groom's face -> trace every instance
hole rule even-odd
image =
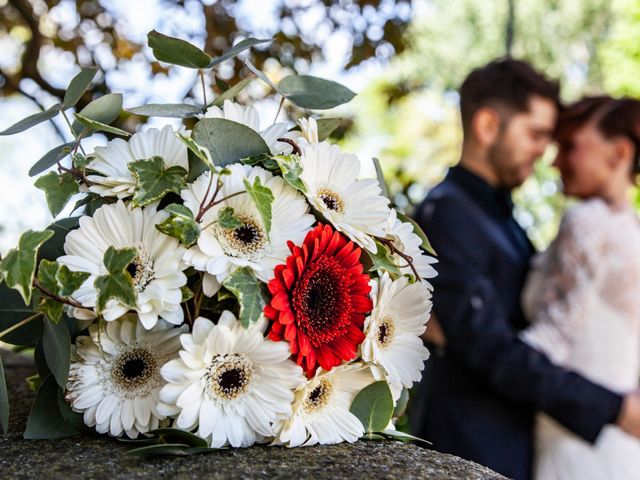
[[[500,132],[488,153],[489,160],[501,186],[511,189],[521,185],[533,172],[535,163],[544,153],[551,140],[557,114],[556,106],[551,100],[537,96],[532,96],[529,103],[529,110],[508,115],[502,114]]]

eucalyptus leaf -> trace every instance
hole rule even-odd
[[[80,71],[71,81],[65,93],[62,106],[65,109],[72,107],[78,102],[86,90],[97,73],[97,68],[85,68]]]
[[[421,248],[425,250],[428,253],[434,256],[438,256],[435,250],[432,246],[427,236],[423,230],[417,222],[410,217],[399,212],[397,212],[397,216],[399,220],[410,223],[413,227],[414,232],[422,241]]]
[[[224,207],[218,211],[217,221],[220,227],[227,229],[235,229],[244,226],[244,222],[242,220],[235,216],[234,209],[231,207]]]
[[[372,161],[376,172],[376,176],[382,193],[386,198],[390,198],[388,189],[380,163],[379,159],[373,156]]]
[[[26,130],[36,125],[51,119],[58,115],[58,114],[62,109],[62,104],[56,104],[45,110],[29,116],[21,120],[4,130],[0,132],[0,136],[12,135]]]
[[[254,274],[246,266],[237,270],[224,280],[223,286],[235,295],[240,306],[239,319],[243,327],[247,328],[258,320],[265,306],[269,299],[268,291],[265,284],[258,281]]]
[[[44,321],[44,330],[42,342],[44,354],[47,364],[57,383],[63,390],[66,386],[69,372],[71,343],[69,331],[65,322],[59,322],[55,324],[49,321]]]
[[[385,436],[385,437],[404,442],[419,442],[427,444],[432,445],[432,443],[428,441],[423,439],[398,430],[385,429],[379,433]]]
[[[406,410],[409,400],[409,391],[405,388],[403,388],[394,408],[393,417],[399,417],[405,414]]]
[[[97,297],[96,308],[100,314],[106,307],[107,302],[112,299],[116,300],[125,306],[133,309],[136,305],[136,299],[133,281],[130,274],[125,270],[129,264],[133,261],[137,253],[135,248],[129,248],[117,249],[111,246],[105,252],[103,260],[108,273],[97,277],[95,280],[94,285],[97,291]]]
[[[18,248],[10,250],[6,256],[0,263],[0,273],[4,274],[4,280],[6,285],[17,290],[21,295],[26,305],[30,304],[33,286],[32,288],[32,283],[35,270],[37,253],[40,246],[55,233],[49,230],[39,231],[28,230],[21,235]]]
[[[318,140],[322,141],[328,138],[341,124],[343,120],[340,118],[320,118],[316,120],[318,131]]]
[[[252,47],[252,46],[271,41],[271,39],[262,39],[248,38],[239,42],[231,48],[218,57],[213,58],[209,63],[208,67],[210,68],[215,66],[227,60],[236,56],[240,53]]]
[[[1,356],[0,357],[0,425],[4,434],[8,434],[10,407],[8,397],[8,393],[6,381],[3,368]]]
[[[119,128],[104,124],[104,123],[84,117],[80,114],[74,113],[74,117],[78,123],[90,129],[97,131],[101,131],[127,137],[132,135],[128,132]]]
[[[179,104],[149,104],[131,108],[127,110],[128,112],[136,115],[157,117],[178,118],[187,118],[196,117],[202,113],[202,108],[194,105],[181,103]]]
[[[165,443],[155,444],[141,447],[127,451],[125,454],[128,455],[151,456],[178,455],[184,455],[184,451],[190,448],[189,445],[180,443],[173,443],[169,444]]]
[[[68,234],[79,226],[79,217],[71,217],[57,220],[47,226],[47,230],[52,231],[54,235],[46,241],[40,248],[38,252],[38,259],[44,259],[54,260],[63,255],[65,255],[64,246],[65,241]]]
[[[59,175],[54,172],[49,172],[36,180],[35,185],[38,189],[43,190],[45,194],[48,206],[52,216],[55,217],[61,212],[71,197],[79,192],[79,184],[75,177],[70,172],[65,172]]]
[[[122,109],[122,94],[109,93],[93,101],[83,108],[78,114],[85,119],[93,120],[102,124],[108,125],[118,117]],[[77,136],[81,135],[86,136],[92,129],[88,128],[76,120],[72,125],[73,132]]]
[[[39,161],[34,164],[28,172],[29,176],[34,176],[43,172],[61,160],[69,154],[78,143],[74,141],[57,146],[52,149],[43,156]]]
[[[154,30],[147,34],[149,48],[150,46],[156,59],[163,62],[184,67],[200,69],[208,67],[212,59],[203,51],[194,45],[184,40],[162,34]]]
[[[183,167],[176,165],[166,168],[164,160],[160,156],[155,156],[150,159],[133,161],[128,164],[129,169],[136,179],[136,185],[134,191],[134,195],[131,203],[135,207],[145,206],[162,198],[166,193],[171,192],[178,194],[185,186],[185,177],[188,173]]]
[[[300,178],[300,176],[303,172],[299,156],[294,154],[292,155],[276,155],[273,157],[276,161],[282,173],[284,180],[291,186],[304,193],[307,191],[306,187]]]
[[[215,165],[219,167],[223,167],[237,162],[243,158],[270,152],[269,148],[260,134],[247,126],[230,120],[219,118],[204,118],[197,123],[193,131],[193,139],[200,146],[208,150]]]
[[[49,375],[43,382],[37,393],[28,418],[24,438],[29,439],[55,439],[64,438],[78,434],[79,432],[70,426],[66,420],[59,414],[60,412],[58,405],[58,392],[59,388],[53,376]]]
[[[184,205],[176,204],[171,204],[164,208],[170,214],[168,218],[156,225],[156,228],[163,233],[179,240],[184,245],[188,247],[194,244],[200,233],[200,226],[195,220],[192,211]]]
[[[42,313],[35,313],[33,308],[29,305],[25,304],[20,294],[3,283],[0,286],[0,331],[4,331],[9,328],[25,320],[32,319],[20,327],[1,337],[0,341],[13,345],[34,345],[42,334]]]
[[[222,107],[225,100],[231,100],[250,83],[255,77],[249,77],[242,80],[233,86],[226,90],[212,101],[207,107],[214,106],[218,107]]]
[[[363,426],[366,433],[373,433],[380,432],[386,429],[392,417],[394,406],[392,395],[387,382],[383,381],[377,381],[367,386],[358,393],[351,404],[350,411],[359,419]]]
[[[393,278],[397,278],[402,275],[401,271],[394,261],[394,258],[388,248],[377,240],[375,242],[377,251],[374,253],[367,251],[363,252],[370,258],[372,265],[369,271],[387,271]]]
[[[272,217],[272,206],[274,199],[273,193],[268,187],[261,184],[260,177],[256,176],[252,185],[247,179],[242,179],[246,190],[253,200],[261,217],[267,236],[268,238],[271,229]]]
[[[281,93],[278,86],[273,83],[264,73],[251,63],[248,59],[244,59],[243,62],[248,69],[259,78],[273,89],[276,93]]]
[[[149,432],[149,434],[158,437],[163,443],[176,443],[185,444],[191,447],[207,447],[208,445],[207,441],[196,435],[187,431],[175,428],[161,428]]]
[[[355,96],[355,93],[346,87],[335,82],[308,75],[291,75],[282,79],[279,83],[278,88],[282,95],[300,107],[310,109],[329,109],[348,102]]]

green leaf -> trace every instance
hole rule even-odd
[[[393,417],[399,417],[405,414],[409,400],[409,391],[405,388],[403,388],[394,408]]]
[[[58,283],[59,289],[58,293],[62,296],[66,297],[71,295],[90,277],[90,273],[86,272],[76,272],[72,271],[65,265],[60,265],[56,275],[56,279]]]
[[[44,330],[42,342],[44,354],[47,365],[52,373],[58,385],[63,389],[66,387],[69,372],[71,343],[69,331],[65,322],[59,322],[55,324],[49,321],[44,321]]]
[[[212,160],[211,156],[207,150],[196,143],[194,139],[190,137],[180,133],[176,136],[186,145],[189,150],[207,166],[211,170],[216,170]]]
[[[248,69],[259,78],[273,89],[276,93],[281,93],[279,89],[264,73],[251,63],[248,59],[244,59],[243,62]]]
[[[143,206],[158,200],[163,197],[166,193],[171,192],[178,194],[185,186],[185,177],[187,172],[183,167],[175,165],[165,169],[165,163],[162,157],[155,156],[150,159],[133,161],[128,164],[129,169],[136,179],[136,184],[132,201],[132,205],[135,207]]]
[[[155,226],[159,231],[163,233],[179,240],[184,245],[188,247],[194,244],[200,233],[200,226],[195,220],[192,211],[184,205],[176,204],[170,204],[164,209],[171,214],[168,218]]]
[[[310,109],[329,109],[348,102],[355,96],[355,93],[342,85],[335,82],[308,75],[291,75],[282,79],[278,86],[281,93],[288,99],[300,107]]]
[[[79,217],[71,217],[57,220],[50,224],[46,229],[54,232],[52,237],[41,246],[38,252],[38,259],[44,259],[54,260],[63,255],[65,255],[64,246],[65,241],[68,234],[79,226]]]
[[[57,295],[59,289],[56,274],[60,265],[54,261],[43,259],[39,265],[37,275],[37,280],[41,287],[52,293],[53,295]],[[50,322],[59,323],[62,317],[64,305],[48,296],[38,292],[39,299],[38,304],[38,310],[44,313]]]
[[[218,211],[217,221],[222,228],[229,229],[235,229],[244,226],[244,222],[235,216],[233,207],[224,207]]]
[[[196,143],[208,150],[215,165],[219,167],[223,167],[236,162],[243,158],[271,152],[259,133],[244,125],[230,120],[219,118],[204,118],[197,123],[193,131],[193,138]]]
[[[246,328],[257,321],[269,299],[268,291],[265,284],[257,280],[252,271],[245,267],[237,270],[224,280],[223,286],[235,295],[240,305],[239,318],[242,325]]]
[[[374,157],[373,156],[372,160],[375,169],[378,182],[382,193],[386,198],[390,198],[388,189],[380,163],[378,158]]]
[[[63,209],[71,197],[75,194],[79,193],[79,185],[76,179],[71,173],[67,172],[59,175],[54,172],[49,173],[37,179],[34,186],[44,191],[49,209],[53,217],[56,217]]]
[[[220,95],[213,100],[207,107],[214,106],[218,107],[222,107],[225,100],[231,100],[250,83],[253,81],[254,77],[249,77],[242,80],[230,88],[226,90]]]
[[[132,135],[130,133],[124,130],[102,123],[98,121],[83,117],[83,116],[74,112],[74,117],[78,123],[79,123],[90,129],[97,131],[101,131],[127,137]]]
[[[127,110],[128,112],[136,115],[175,118],[186,118],[195,117],[202,112],[202,108],[194,105],[181,103],[179,104],[149,104],[131,108]]]
[[[71,81],[65,93],[62,106],[65,110],[75,105],[80,99],[97,73],[97,68],[87,68],[81,70]]]
[[[392,418],[394,407],[392,395],[388,385],[385,381],[377,381],[367,386],[358,393],[351,404],[350,410],[361,422],[366,433],[372,433],[384,431]]]
[[[428,253],[434,256],[438,256],[435,250],[430,243],[427,236],[418,223],[410,217],[399,212],[397,212],[397,216],[399,220],[410,223],[413,227],[414,233],[419,236],[422,241],[421,248],[425,250]]]
[[[161,428],[149,432],[149,434],[156,436],[164,443],[176,443],[185,444],[191,447],[207,447],[208,445],[207,441],[193,433],[175,428]]]
[[[194,293],[189,287],[185,285],[185,286],[181,287],[181,302],[179,303],[184,303],[188,301],[194,297]]]
[[[173,455],[183,455],[186,450],[190,448],[189,445],[178,443],[167,444],[163,443],[159,443],[130,450],[125,453],[127,455],[152,456]]]
[[[16,291],[11,289],[3,283],[0,286],[0,331],[4,331],[9,328],[14,326],[22,321],[32,319],[22,326],[5,335],[0,338],[1,341],[12,345],[30,346],[35,344],[37,340],[42,334],[42,313],[35,313],[33,308],[25,304],[20,294]]]
[[[122,110],[122,94],[107,94],[91,102],[78,113],[82,117],[86,119],[93,120],[102,124],[108,125],[116,119]],[[72,123],[72,129],[76,136],[82,135],[85,136],[92,130],[86,127],[77,120]]]
[[[240,53],[250,48],[255,45],[271,41],[271,39],[262,39],[248,38],[239,42],[220,56],[212,59],[211,60],[208,65],[209,68],[213,67],[227,60],[236,56]]]
[[[148,44],[157,60],[168,63],[185,67],[199,69],[208,67],[211,61],[211,57],[194,45],[184,40],[162,34],[154,30],[148,34]]]
[[[55,439],[64,438],[78,434],[78,431],[71,427],[60,413],[58,402],[59,388],[53,376],[49,375],[43,382],[37,393],[28,418],[24,438],[29,439]]]
[[[394,258],[388,248],[377,240],[375,240],[377,250],[375,254],[368,251],[365,252],[369,257],[372,263],[372,265],[369,271],[378,271],[382,270],[386,271],[394,278],[401,276],[401,272],[399,268],[394,262]]]
[[[51,119],[55,117],[62,109],[62,104],[56,104],[48,109],[29,116],[21,120],[4,130],[0,132],[0,136],[12,135],[26,130],[36,125]]]
[[[61,160],[69,154],[77,144],[77,142],[69,142],[55,147],[45,154],[39,161],[34,164],[28,172],[29,176],[34,176],[43,172]]]
[[[320,118],[316,120],[318,129],[318,140],[322,141],[326,139],[340,126],[342,122],[342,118]]]
[[[432,443],[428,441],[401,431],[387,429],[379,432],[386,437],[404,442],[409,442],[413,441],[415,442],[419,442],[431,445]]]
[[[6,256],[0,263],[0,273],[4,273],[4,278],[6,285],[17,290],[21,295],[26,305],[30,304],[32,292],[32,282],[35,270],[37,253],[40,246],[55,233],[49,230],[39,231],[28,230],[22,234],[19,241],[19,245],[17,249],[11,249]]]
[[[106,307],[108,300],[113,299],[118,301],[129,308],[135,308],[136,301],[134,285],[130,274],[125,270],[129,264],[133,261],[137,253],[135,248],[114,249],[111,245],[104,254],[104,263],[109,273],[97,277],[94,283],[97,293],[97,309],[100,314]]]
[[[2,362],[0,356],[0,425],[4,434],[8,433],[9,421],[9,415],[10,409],[8,397],[8,392]]]
[[[300,159],[298,155],[292,154],[294,155],[276,155],[273,157],[277,162],[285,181],[298,190],[304,193],[307,191],[306,187],[300,178],[303,171],[302,167],[300,163]]]
[[[247,179],[243,179],[243,182],[248,194],[251,196],[257,208],[260,215],[268,238],[271,227],[272,217],[272,205],[274,198],[272,191],[267,187],[262,185],[259,177],[255,176],[253,185]]]

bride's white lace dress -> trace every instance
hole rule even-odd
[[[571,208],[563,219],[558,236],[548,250],[535,258],[523,295],[524,310],[532,325],[524,331],[521,338],[535,348],[545,353],[553,362],[578,372],[585,377],[610,389],[622,393],[638,388],[640,376],[640,222],[631,209],[614,211],[603,200],[591,199]],[[640,442],[612,425],[605,427],[594,445],[589,444],[544,414],[538,414],[536,426],[536,447],[535,478],[539,480],[570,479],[640,479]]]

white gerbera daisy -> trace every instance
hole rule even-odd
[[[402,277],[394,282],[386,272],[379,279],[371,281],[372,290],[370,294],[374,306],[370,316],[366,319],[364,329],[366,337],[361,346],[362,360],[382,366],[384,372],[376,368],[371,369],[376,380],[386,380],[390,385],[395,401],[399,396],[403,387],[410,388],[414,382],[419,381],[424,364],[429,354],[420,337],[425,331],[432,307],[431,292],[424,282],[409,283],[408,277]]]
[[[260,134],[269,148],[272,154],[289,154],[292,150],[292,146],[284,142],[279,142],[277,138],[292,138],[295,136],[288,132],[288,127],[286,122],[277,122],[263,130],[260,127],[260,118],[257,109],[253,106],[244,106],[236,103],[229,100],[225,100],[222,109],[215,106],[210,107],[205,114],[205,118],[221,118],[239,123],[248,127]]]
[[[421,278],[426,279],[437,276],[437,270],[431,265],[437,263],[437,259],[424,253],[420,248],[422,241],[418,235],[414,232],[413,225],[408,222],[402,222],[397,217],[397,213],[395,209],[391,209],[385,229],[385,237],[392,240],[394,246],[404,254],[411,257],[413,265]],[[395,253],[393,255],[395,263],[400,266],[400,270],[403,274],[414,275],[413,269],[408,265],[407,261]],[[431,285],[427,281],[427,285],[432,289]]]
[[[317,121],[314,118],[310,117],[308,118],[302,118],[298,121],[301,128],[301,137],[309,143],[319,143],[319,137]]]
[[[302,151],[301,162],[303,172],[300,176],[307,190],[306,196],[315,208],[338,230],[344,233],[361,246],[372,252],[376,252],[376,246],[372,236],[383,236],[386,222],[389,215],[388,200],[382,195],[377,179],[357,179],[360,169],[360,162],[355,155],[342,152],[337,146],[324,142],[310,144],[305,142],[301,146]]]
[[[307,446],[318,444],[333,444],[345,441],[352,443],[358,440],[364,433],[364,427],[358,418],[350,412],[351,403],[359,392],[374,381],[370,368],[362,364],[352,363],[333,368],[328,371],[319,369],[315,376],[296,390],[293,408],[293,414],[290,418],[281,420],[278,426],[274,443],[290,447]]]
[[[181,287],[185,285],[187,280],[183,271],[186,267],[181,260],[186,250],[177,240],[158,231],[154,226],[163,221],[169,215],[163,211],[157,212],[155,205],[132,209],[120,200],[116,203],[102,206],[95,213],[93,217],[84,216],[80,220],[80,227],[67,235],[64,246],[66,254],[57,260],[73,271],[87,272],[92,274],[72,296],[85,307],[95,308],[97,299],[97,292],[94,286],[96,277],[107,273],[103,260],[106,250],[111,246],[117,248],[134,247],[138,253],[133,262],[127,268],[132,275],[136,297],[136,310],[144,327],[148,329],[152,328],[160,317],[173,324],[180,325],[183,321],[183,311],[180,304],[182,298]],[[107,321],[115,320],[127,312],[128,308],[114,298],[107,302],[106,308],[102,314]]]
[[[236,195],[209,209],[203,216],[200,222],[203,228],[196,244],[187,251],[184,257],[184,261],[198,270],[206,272],[204,288],[207,295],[215,293],[224,279],[240,267],[250,267],[261,281],[268,282],[273,276],[273,271],[276,265],[284,263],[290,252],[287,246],[287,241],[301,243],[315,220],[308,212],[309,207],[303,195],[291,187],[280,177],[274,175],[262,168],[236,164],[228,167],[231,173],[222,177],[222,187],[218,193],[217,201],[246,190],[242,180],[247,179],[252,185],[255,178],[260,178],[261,184],[267,186],[273,194],[271,230],[266,231],[254,201],[247,193]],[[181,193],[186,205],[196,217],[206,194],[206,205],[211,201],[215,187],[208,189],[210,179],[208,171]],[[233,208],[235,214],[245,225],[234,229],[221,227],[217,221],[219,211],[227,206]],[[217,184],[217,177],[214,177],[213,185]]]
[[[87,175],[87,179],[92,183],[88,189],[102,196],[116,196],[120,198],[126,198],[133,195],[136,181],[128,166],[130,162],[149,159],[155,156],[162,157],[165,163],[165,167],[178,166],[188,169],[188,155],[186,145],[180,141],[172,127],[168,125],[160,130],[153,128],[134,134],[128,142],[122,139],[114,139],[105,146],[95,148],[95,157],[86,168],[98,173]]]
[[[182,348],[180,358],[167,363],[161,370],[162,377],[169,382],[160,392],[159,410],[167,415],[176,416],[175,426],[189,431],[197,427],[197,434],[208,441],[215,449],[228,445],[235,447],[246,447],[273,436],[273,424],[281,418],[290,416],[294,389],[304,382],[303,370],[289,358],[289,348],[287,342],[274,342],[265,339],[259,331],[244,329],[230,312],[224,311],[216,325],[201,316],[195,320],[192,333],[181,335]]]
[[[109,433],[114,436],[120,436],[124,433],[131,438],[136,438],[139,433],[144,433],[158,428],[160,422],[167,417],[157,411],[159,390],[165,383],[160,374],[161,367],[168,361],[176,357],[180,347],[179,334],[186,331],[186,326],[175,328],[165,322],[160,322],[151,330],[145,330],[133,315],[119,322],[110,322],[102,332],[95,323],[89,327],[89,336],[77,337],[74,362],[71,364],[66,392],[66,398],[73,410],[83,414],[85,424],[96,429],[100,433]]]

